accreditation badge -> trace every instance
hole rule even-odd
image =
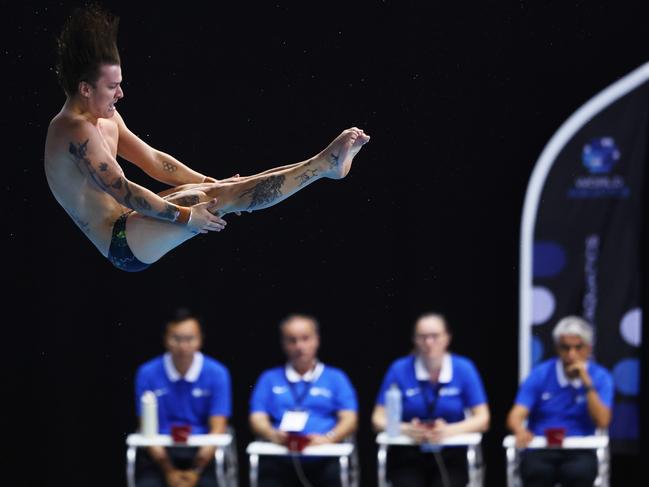
[[[283,415],[279,428],[281,431],[294,432],[301,432],[303,431],[308,420],[309,415],[308,412],[302,411],[286,411]]]

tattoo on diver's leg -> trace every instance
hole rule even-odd
[[[189,196],[184,196],[174,199],[174,202],[178,205],[187,207],[195,205],[199,203],[200,199],[198,195],[187,195]]]
[[[285,175],[272,175],[257,184],[252,188],[242,193],[239,198],[250,196],[251,200],[246,210],[251,210],[271,203],[278,199],[282,196],[281,188],[285,180]]]
[[[295,177],[294,179],[299,181],[299,186],[301,187],[304,185],[318,174],[318,170],[316,169],[307,169],[305,172]]]
[[[329,160],[329,164],[331,169],[335,169],[338,166],[339,156],[337,156],[332,153],[331,155],[331,159]]]

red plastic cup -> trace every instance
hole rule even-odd
[[[187,443],[189,437],[191,433],[191,425],[171,425],[171,435],[174,443]]]
[[[548,447],[561,447],[563,443],[564,437],[565,439],[566,429],[563,427],[554,427],[552,428],[546,428],[544,431],[547,442]]]
[[[300,452],[306,447],[310,440],[309,437],[301,434],[289,433],[287,437],[287,446],[290,452]]]

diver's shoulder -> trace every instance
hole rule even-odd
[[[82,116],[63,109],[56,115],[52,119],[48,127],[48,133],[58,133],[63,134],[68,133],[72,134],[77,133],[87,133],[93,130],[94,125]]]
[[[92,137],[92,125],[86,120],[81,117],[61,111],[50,122],[47,132],[45,146],[45,166],[52,168],[57,167],[62,160],[67,160],[70,155],[69,150],[71,144],[78,144],[87,140]]]

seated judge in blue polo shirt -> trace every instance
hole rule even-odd
[[[517,447],[524,448],[535,435],[543,436],[547,428],[565,428],[565,436],[578,436],[593,435],[597,429],[607,428],[611,419],[611,408],[613,397],[613,383],[610,372],[590,359],[592,348],[593,330],[589,323],[577,316],[568,316],[559,321],[552,332],[558,356],[536,366],[521,386],[507,420],[508,427],[515,434]],[[592,486],[597,474],[597,458],[594,450],[548,450],[525,450],[521,456],[521,475],[526,486],[555,486],[558,482],[563,486]]]
[[[319,361],[317,355],[320,342],[319,325],[315,318],[305,315],[295,314],[287,317],[280,324],[281,343],[288,360],[286,365],[270,369],[262,373],[253,390],[250,402],[250,426],[256,435],[266,440],[285,445],[290,431],[308,437],[309,446],[343,441],[357,429],[357,397],[351,382],[343,371]],[[340,486],[339,460],[330,458],[304,459],[297,463],[288,458],[262,456],[259,471],[259,487],[287,487],[293,486],[300,487],[305,484],[300,478],[303,474],[312,486]]]
[[[187,309],[179,309],[166,326],[164,340],[167,352],[140,366],[136,375],[136,401],[137,415],[141,415],[141,398],[145,391],[152,391],[156,394],[160,434],[169,434],[173,425],[190,425],[192,434],[219,434],[225,432],[231,411],[231,387],[230,374],[224,365],[200,352],[203,338],[200,320]],[[148,455],[139,455],[137,478],[137,487],[159,487],[178,485],[184,487],[211,487],[217,485],[213,464],[215,449],[211,447],[192,448],[182,447],[171,448],[153,447],[148,449]]]
[[[389,449],[387,461],[387,475],[394,487],[442,485],[442,475],[432,445],[450,436],[462,433],[487,431],[490,415],[485,391],[479,373],[471,360],[448,351],[451,335],[449,327],[444,316],[438,313],[424,313],[416,320],[413,333],[414,353],[394,361],[385,376],[376,400],[372,421],[375,431],[385,430],[387,422],[385,403],[386,392],[394,383],[400,389],[402,400],[402,416],[401,433],[412,438],[418,446],[393,446]],[[465,447],[448,447],[441,450],[441,454],[450,484],[454,487],[465,486],[468,481],[468,476]]]

